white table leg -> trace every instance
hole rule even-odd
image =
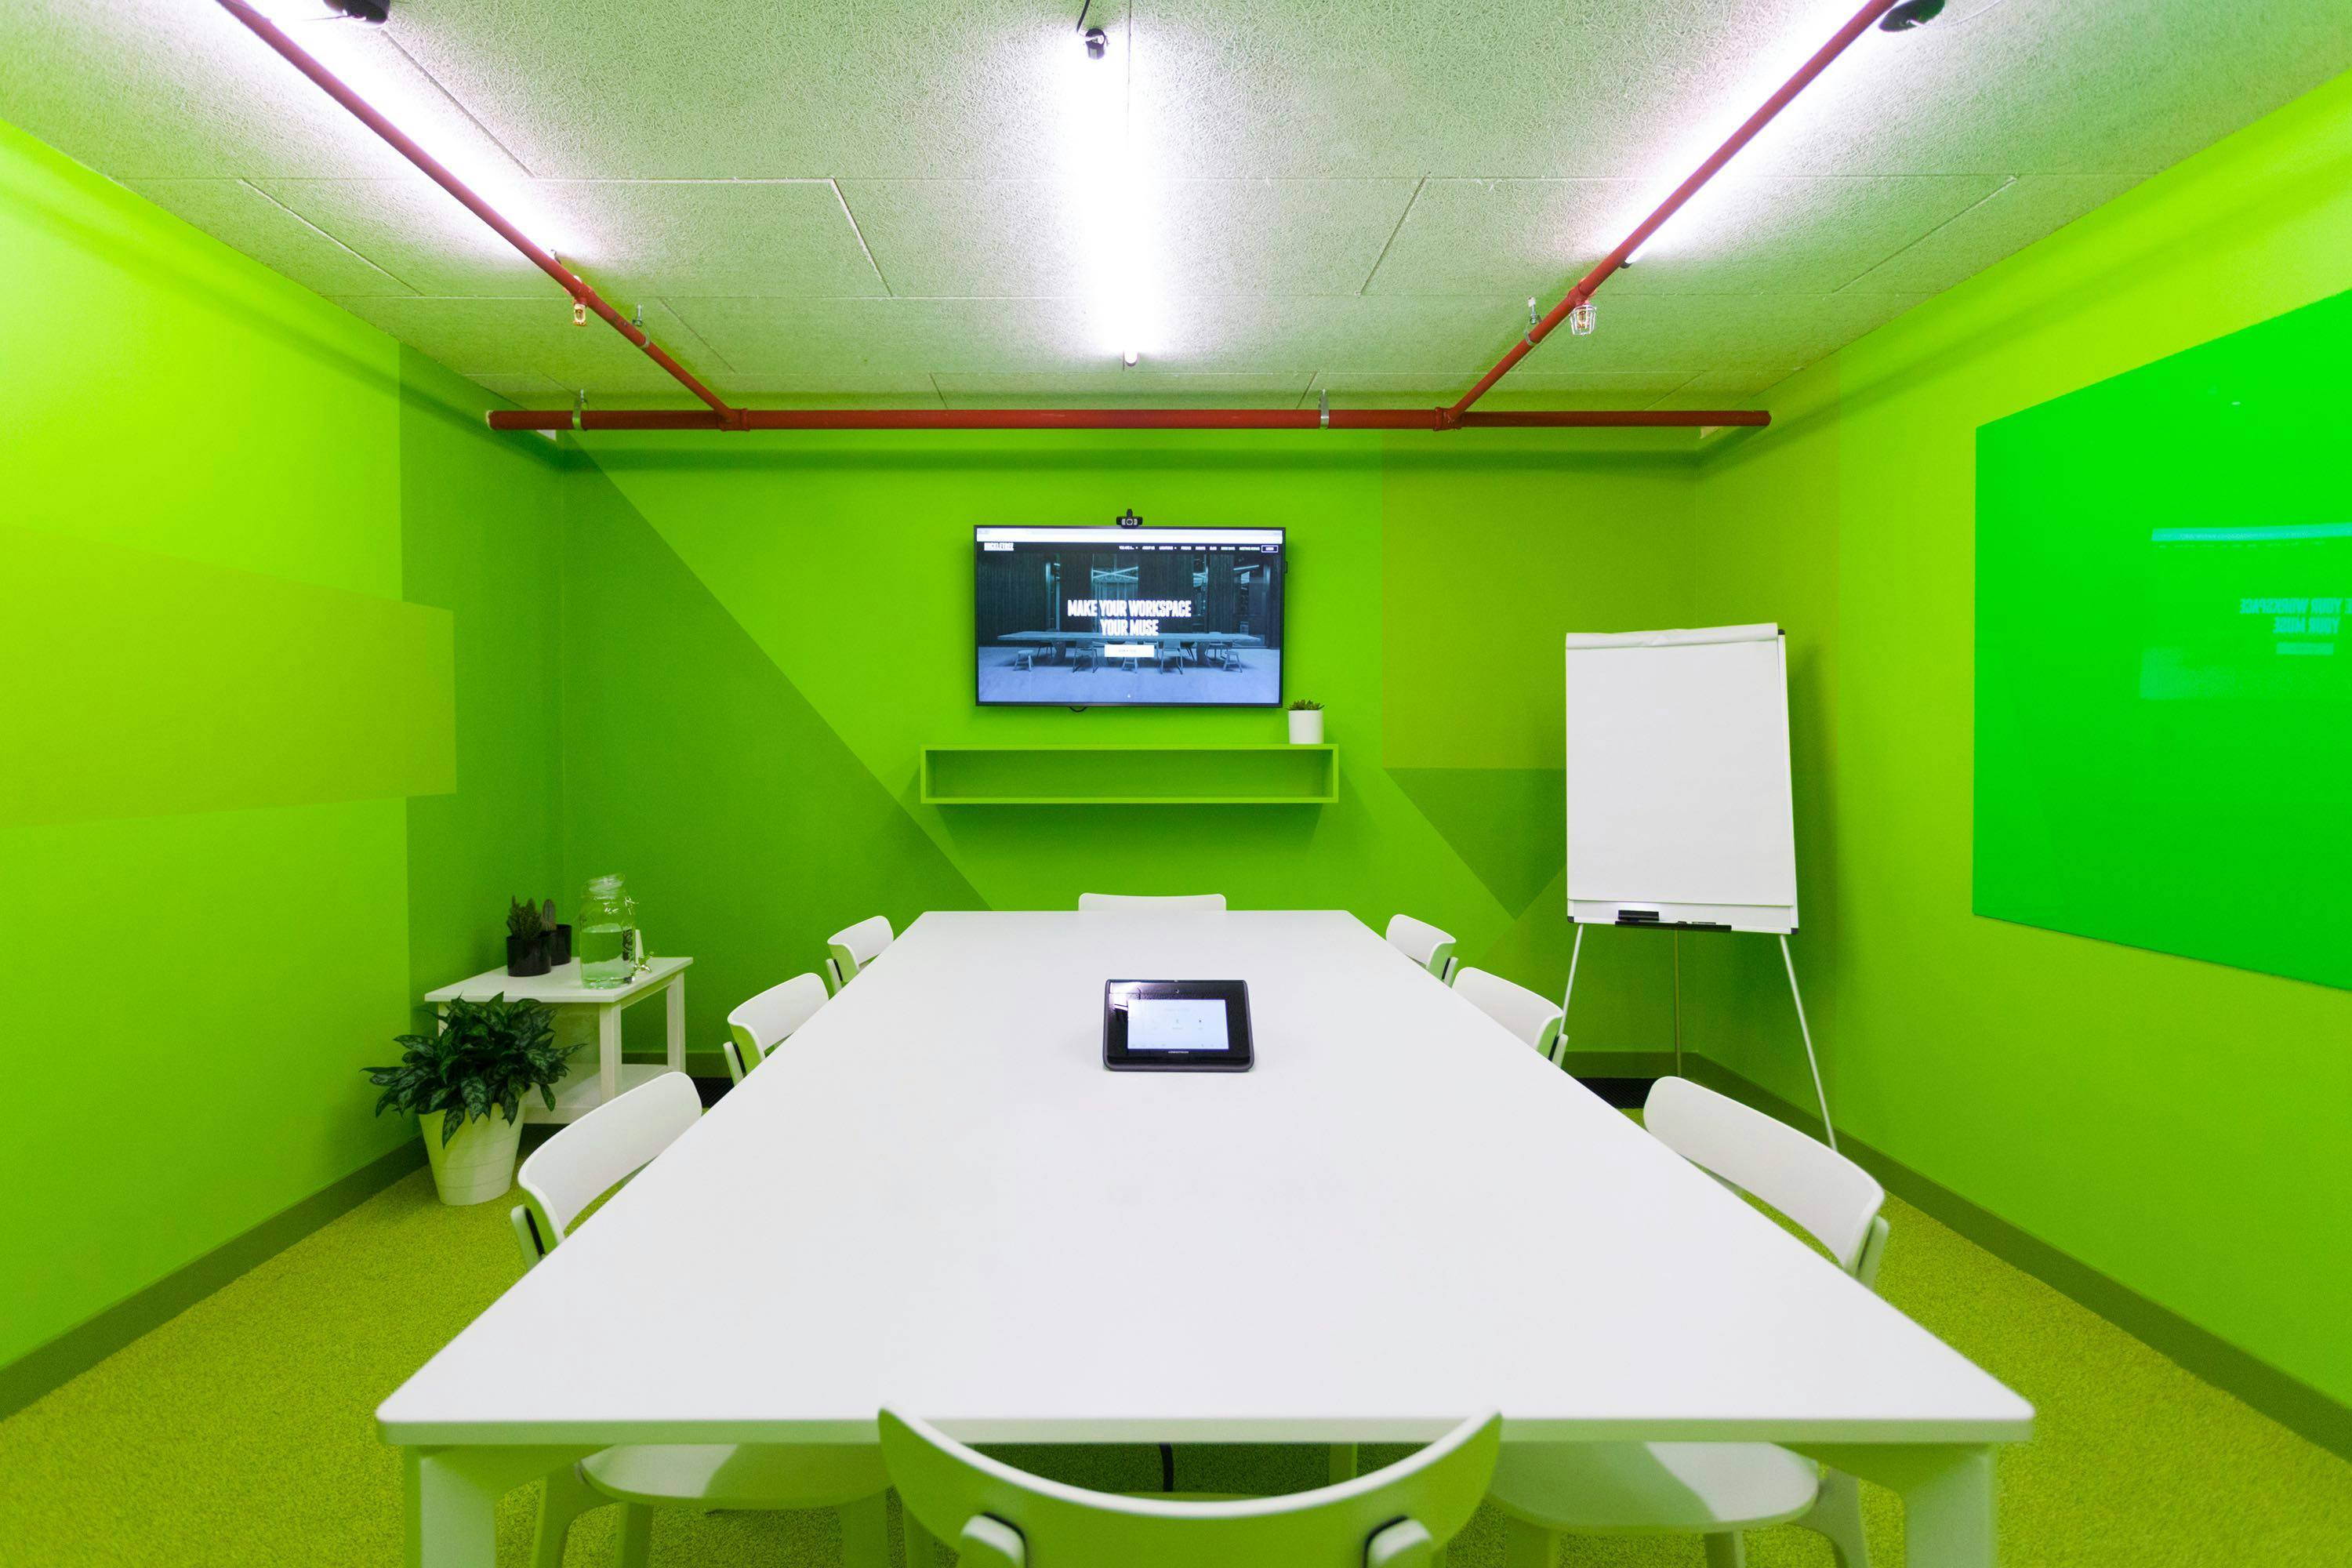
[[[602,1103],[610,1103],[620,1093],[620,1072],[622,1061],[622,1023],[621,1009],[618,1005],[605,1004],[597,1005],[599,1067]]]
[[[496,1506],[503,1492],[570,1464],[593,1450],[582,1448],[483,1447],[404,1450],[406,1568],[496,1568]]]
[[[1994,1451],[1987,1446],[1939,1445],[1790,1445],[1808,1457],[1895,1491],[1905,1502],[1906,1568],[1995,1568],[1998,1559]]]
[[[670,1071],[683,1071],[685,1068],[685,1020],[684,975],[682,972],[669,981],[666,993],[666,1022],[667,1064]]]

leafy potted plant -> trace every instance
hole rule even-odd
[[[539,904],[531,901],[511,900],[507,923],[507,973],[512,977],[530,977],[546,974],[550,969],[545,926]]]
[[[1295,744],[1320,744],[1323,739],[1323,705],[1320,701],[1298,698],[1288,704],[1287,719],[1289,742]]]
[[[532,1001],[509,1002],[501,995],[486,1002],[454,1001],[446,1004],[435,1034],[407,1034],[395,1038],[404,1053],[397,1065],[362,1069],[383,1091],[374,1110],[417,1115],[438,1194],[445,1204],[461,1206],[497,1199],[512,1184],[520,1128],[521,1099],[535,1089],[551,1110],[556,1103],[553,1087],[567,1075],[570,1057],[581,1047],[554,1045],[552,1009]]]

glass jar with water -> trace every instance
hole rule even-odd
[[[615,874],[593,878],[588,882],[575,921],[574,953],[581,964],[583,984],[593,988],[616,988],[626,984],[635,974],[642,950],[635,903],[627,894],[623,876]]]

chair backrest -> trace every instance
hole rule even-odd
[[[1801,1226],[1862,1282],[1872,1287],[1888,1228],[1880,1213],[1885,1195],[1878,1182],[1857,1164],[1788,1124],[1683,1078],[1658,1079],[1645,1102],[1643,1123],[1653,1135],[1718,1179],[1767,1203]]]
[[[732,1045],[738,1047],[741,1071],[746,1072],[764,1060],[766,1054],[804,1025],[829,999],[824,983],[815,973],[803,973],[760,993],[736,1007],[727,1017]],[[739,1070],[730,1059],[730,1073]]]
[[[878,1417],[884,1459],[905,1508],[934,1535],[958,1550],[963,1568],[1055,1568],[1058,1564],[1097,1563],[1133,1568],[1422,1568],[1468,1521],[1488,1486],[1498,1449],[1499,1416],[1475,1418],[1397,1464],[1342,1484],[1300,1493],[1234,1501],[1192,1501],[1103,1494],[1034,1477],[965,1447],[927,1425],[885,1409]]]
[[[1544,996],[1486,971],[1463,966],[1453,980],[1454,988],[1489,1016],[1549,1060],[1556,1058],[1563,1016],[1559,1008]]]
[[[1224,911],[1227,907],[1225,896],[1221,893],[1170,896],[1140,896],[1093,893],[1081,893],[1077,906],[1080,910],[1136,910]]]
[[[701,1113],[700,1097],[691,1079],[681,1072],[665,1072],[601,1105],[559,1131],[524,1160],[517,1182],[527,1202],[510,1213],[529,1268],[558,1245],[583,1209],[665,1151]]]
[[[890,945],[895,937],[887,917],[877,915],[836,932],[828,941],[827,970],[835,994],[863,967]]]
[[[1401,912],[1391,919],[1385,931],[1385,941],[1441,980],[1445,979],[1452,965],[1455,942],[1450,933]]]

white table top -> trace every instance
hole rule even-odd
[[[581,979],[581,963],[576,958],[539,976],[520,977],[510,975],[502,966],[427,993],[423,1000],[432,1005],[453,1000],[485,1001],[502,994],[509,1000],[531,1000],[552,1005],[611,1005],[625,1003],[671,979],[694,963],[691,957],[656,955],[625,984],[614,987],[589,987]]]
[[[1990,1443],[2030,1436],[2031,1406],[1677,1157],[1342,913],[929,913],[761,1068],[381,1406],[383,1434],[397,1444],[871,1439],[882,1403],[929,1417],[969,1441],[1344,1441],[1428,1439],[1467,1414],[1499,1407],[1509,1435]],[[1108,978],[1239,978],[1250,983],[1258,1066],[1246,1075],[1108,1073],[1098,1065],[1102,983]]]

